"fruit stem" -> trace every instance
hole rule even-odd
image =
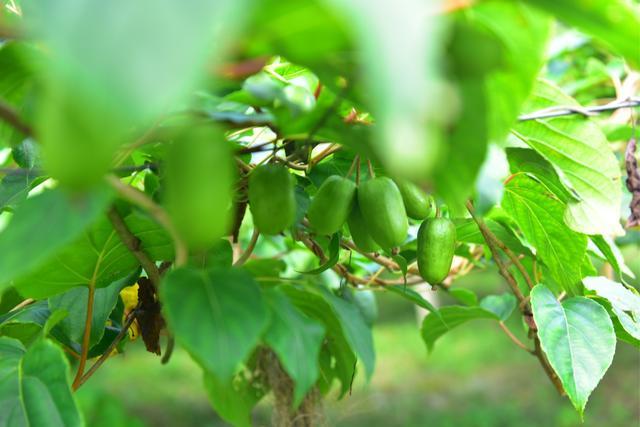
[[[375,175],[372,164],[370,160],[371,159],[367,159],[367,163],[368,169],[369,174],[372,179],[375,178]]]
[[[359,155],[356,155],[353,160],[351,165],[345,177],[345,178],[349,178],[353,172],[356,167],[357,164],[359,164]]]

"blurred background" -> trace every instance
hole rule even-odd
[[[411,303],[388,293],[376,292],[380,316],[373,330],[377,360],[376,370],[370,382],[366,384],[363,375],[356,376],[352,393],[337,401],[335,396],[326,399],[326,425],[350,427],[396,426],[481,427],[536,427],[543,426],[626,427],[637,426],[640,419],[640,353],[629,344],[618,342],[614,363],[590,398],[583,424],[568,399],[559,397],[535,358],[518,349],[501,332],[495,322],[479,320],[449,332],[438,341],[432,353],[428,354],[417,327],[416,313]],[[100,370],[77,394],[89,426],[103,427],[227,426],[212,410],[202,385],[201,371],[183,350],[177,349],[169,364],[164,366],[149,357],[140,341],[136,341],[124,355],[112,358],[107,369]],[[496,270],[475,271],[455,283],[476,291],[480,296],[504,292],[505,286]],[[256,426],[270,426],[270,400],[265,398],[253,412]],[[640,278],[640,247],[627,247],[624,254],[630,268]],[[516,316],[512,316],[509,326],[514,331],[523,330]],[[454,303],[443,298],[442,304]]]

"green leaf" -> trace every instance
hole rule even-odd
[[[341,319],[332,305],[324,298],[316,292],[315,288],[305,287],[283,286],[282,289],[297,308],[309,316],[321,322],[326,327],[327,341],[327,346],[336,363],[330,372],[334,372],[341,382],[341,397],[349,390],[354,373],[356,358],[356,350],[348,337]],[[358,311],[356,317],[362,316]]]
[[[166,319],[177,340],[205,370],[223,381],[229,380],[241,362],[245,360],[256,345],[268,322],[268,313],[259,287],[247,272],[237,269],[221,269],[199,270],[191,268],[183,268],[172,271],[165,276],[160,291]]]
[[[439,310],[417,292],[414,290],[405,286],[399,285],[385,287],[385,290],[389,291],[402,297],[410,301],[420,307],[427,310],[432,313],[436,316],[439,316]]]
[[[107,218],[103,216],[76,240],[59,251],[55,257],[32,273],[15,282],[15,286],[24,297],[42,298],[58,294],[80,286],[87,287],[91,284],[98,288],[104,287],[133,273],[139,266],[138,261],[125,246]],[[161,227],[143,215],[135,212],[125,218],[125,222],[130,230],[141,242],[140,248],[155,261],[172,259],[173,251],[171,240]]]
[[[604,307],[585,297],[574,297],[559,303],[553,294],[546,286],[539,284],[531,292],[531,304],[541,346],[554,370],[558,375],[568,396],[582,417],[589,396],[601,379],[612,362],[615,351],[616,339],[612,322]]]
[[[326,288],[321,288],[320,293],[323,297],[331,306],[341,323],[345,336],[353,349],[363,362],[365,366],[365,370],[368,377],[372,375],[375,364],[375,354],[371,329],[367,324],[361,312],[355,303],[351,303],[335,295]]]
[[[532,149],[524,148],[508,147],[506,150],[507,156],[512,174],[523,172],[531,175],[543,184],[564,203],[570,200],[577,200],[574,195],[563,186],[557,173],[550,162]]]
[[[234,29],[233,25],[242,15],[243,1],[198,1],[185,8],[171,1],[144,0],[133,3],[126,1],[108,5],[96,0],[62,0],[54,6],[46,2],[32,2],[25,6],[25,25],[31,34],[46,45],[48,60],[44,95],[39,103],[38,133],[42,141],[47,168],[64,184],[79,186],[97,181],[111,165],[112,156],[130,127],[147,124],[174,103],[180,101],[204,74],[209,60],[218,60]]]
[[[580,267],[586,253],[587,237],[569,229],[563,220],[565,205],[542,185],[524,174],[517,174],[506,185],[502,205],[504,209],[518,224],[527,240],[536,248],[538,256],[548,267],[555,281],[562,285],[564,289],[574,293],[578,293],[578,286],[582,276]]]
[[[47,301],[38,301],[21,309],[10,312],[0,317],[0,336],[5,336],[15,338],[21,341],[24,345],[29,345],[38,338],[51,313],[47,306]]]
[[[12,173],[5,175],[0,182],[0,211],[7,209],[14,209],[27,198],[28,193],[32,187],[33,184],[38,178],[35,172],[25,171],[24,172]]]
[[[610,264],[620,279],[624,284],[624,275],[634,278],[636,277],[626,264],[623,255],[613,239],[607,236],[596,235],[598,236],[590,236],[590,239],[596,246],[601,253],[602,257]]]
[[[11,427],[25,427],[28,425],[21,405],[18,372],[20,361],[26,350],[20,341],[6,337],[0,337],[0,425]]]
[[[515,134],[552,164],[564,186],[575,194],[577,200],[568,200],[564,217],[565,221],[573,230],[587,234],[622,235],[623,231],[619,222],[622,192],[620,167],[610,145],[597,124],[584,117],[565,116],[553,118],[524,121],[515,126]],[[580,107],[576,101],[548,82],[540,81],[536,87],[533,96],[524,108],[525,112],[530,112],[559,105]]]
[[[501,321],[506,321],[510,316],[516,306],[516,299],[514,295],[510,293],[505,293],[500,295],[491,295],[487,296],[480,301],[480,307],[495,314]]]
[[[24,355],[20,363],[20,393],[26,418],[29,426],[38,427],[50,427],[55,426],[64,427],[83,426],[84,422],[71,392],[68,376],[69,365],[62,351],[50,341],[42,340],[32,346]]]
[[[640,67],[640,52],[638,48],[638,29],[640,25],[640,14],[635,4],[624,0],[593,0],[589,1],[575,0],[556,1],[548,0],[528,0],[528,2],[538,7],[571,26],[575,26],[580,30],[599,39],[614,51],[624,56],[634,68]]]
[[[619,324],[636,342],[640,342],[640,295],[620,283],[611,280],[605,277],[584,277],[583,282],[585,288],[596,293],[600,297],[606,299],[610,304],[613,315],[618,320]]]
[[[273,289],[264,294],[271,309],[271,323],[265,334],[265,341],[277,354],[285,370],[293,380],[295,385],[293,403],[296,408],[316,381],[319,373],[318,358],[325,331],[324,326],[317,321],[308,317],[298,310],[287,298],[284,294],[277,289]]]
[[[81,343],[85,327],[87,307],[87,300],[89,291],[87,287],[75,288],[64,293],[50,298],[48,301],[49,308],[51,312],[62,309],[70,313],[58,325],[59,330],[63,333],[72,341],[77,343]],[[128,277],[114,282],[107,287],[101,288],[95,290],[91,331],[90,340],[90,345],[93,346],[101,340],[104,334],[106,322],[114,308],[119,297],[119,293],[124,287],[132,285],[140,274],[133,274],[132,278]]]
[[[544,63],[547,43],[551,28],[551,20],[546,16],[520,2],[509,2],[489,1],[476,4],[472,10],[475,19],[483,24],[503,42],[506,49],[507,67],[488,75],[486,84],[489,118],[488,124],[490,141],[502,142],[521,112],[522,106],[532,91],[536,78]]]
[[[59,190],[50,190],[29,199],[19,206],[6,229],[0,232],[0,251],[3,255],[0,259],[0,292],[9,285],[11,281],[29,273],[43,264],[60,249],[81,234],[83,230],[97,218],[105,209],[110,200],[112,193],[104,187],[100,187],[91,193],[83,195],[72,195]],[[43,221],[43,212],[46,212],[46,221]]]
[[[447,292],[456,299],[467,306],[478,306],[478,298],[476,294],[472,291],[467,289],[461,288],[452,288]]]
[[[441,146],[442,106],[423,94],[439,90],[436,83],[438,79],[435,64],[440,54],[438,47],[442,32],[441,25],[432,15],[428,14],[424,4],[419,0],[400,0],[392,4],[385,2],[371,2],[364,0],[332,0],[328,2],[347,23],[358,42],[362,63],[370,110],[376,117],[376,125],[379,129],[374,135],[372,148],[390,173],[414,178],[427,176],[434,166]],[[398,149],[397,139],[403,140],[402,149]],[[414,13],[420,9],[425,13]]]
[[[239,375],[228,381],[223,382],[219,380],[213,375],[205,373],[204,378],[204,385],[211,404],[221,418],[237,427],[251,427],[252,423],[250,415],[252,409],[259,400],[263,397],[265,390],[259,387],[250,380],[245,375]]]
[[[450,330],[471,320],[480,319],[489,319],[498,321],[501,319],[495,313],[478,306],[474,307],[458,306],[446,306],[439,309],[439,316],[434,313],[428,314],[423,321],[421,331],[422,337],[426,344],[429,351],[433,350],[436,340]]]
[[[329,244],[329,255],[327,260],[325,263],[318,267],[309,271],[299,273],[306,274],[311,274],[316,275],[321,273],[333,267],[339,261],[341,233],[339,232],[332,236],[331,240]]]
[[[190,256],[190,265],[195,267],[204,269],[215,268],[226,268],[231,267],[233,255],[231,243],[225,239],[221,239],[205,252],[193,255]]]

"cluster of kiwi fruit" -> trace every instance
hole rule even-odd
[[[382,250],[390,250],[404,243],[409,231],[409,218],[423,221],[418,231],[417,248],[417,261],[419,271],[424,280],[433,285],[441,283],[449,273],[454,254],[456,239],[455,226],[449,218],[437,217],[435,200],[413,183],[382,176],[369,179],[357,185],[354,181],[339,175],[332,175],[324,181],[311,201],[307,213],[308,220],[313,231],[321,235],[331,235],[338,232],[346,222],[355,245],[363,252],[376,252]],[[248,198],[255,225],[262,234],[278,234],[292,225],[295,219],[296,203],[294,192],[294,178],[283,165],[267,164],[254,169],[249,178]]]

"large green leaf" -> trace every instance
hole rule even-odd
[[[165,112],[168,106],[181,100],[204,74],[209,61],[218,59],[222,50],[231,39],[230,34],[238,27],[233,25],[242,15],[243,1],[193,1],[188,8],[169,0],[118,1],[107,4],[98,0],[61,0],[55,6],[47,2],[29,2],[25,7],[26,27],[46,44],[49,62],[45,76],[46,90],[41,98],[37,126],[43,145],[47,168],[62,182],[72,186],[83,186],[99,179],[110,167],[112,154],[126,137],[131,125],[147,124],[156,116]]]
[[[20,395],[29,427],[66,427],[83,426],[84,422],[71,392],[68,374],[69,366],[62,350],[48,340],[42,340],[35,344],[26,352],[21,361],[19,378],[20,386]]]
[[[577,200],[568,200],[564,217],[566,222],[573,230],[587,234],[601,234],[610,235],[623,234],[620,223],[621,189],[621,175],[618,162],[605,136],[597,124],[583,117],[571,116],[522,121],[515,128],[516,135],[551,163],[565,186],[575,193]],[[536,87],[533,96],[524,108],[527,113],[559,105],[580,107],[578,103],[550,83],[541,80]]]
[[[0,337],[0,425],[10,427],[20,427],[27,426],[20,399],[19,381],[18,372],[20,361],[26,350],[20,341],[6,337]]]
[[[324,338],[325,329],[323,325],[317,321],[308,317],[298,310],[280,290],[270,290],[265,295],[271,310],[271,323],[265,334],[265,341],[276,353],[286,371],[295,383],[293,404],[297,407],[307,393],[317,380],[319,372],[318,359],[321,345]]]
[[[297,308],[312,318],[316,319],[322,323],[326,329],[327,341],[327,348],[335,360],[335,365],[330,369],[331,373],[336,375],[339,379],[341,383],[341,397],[349,390],[354,373],[355,365],[357,360],[356,355],[356,350],[350,341],[345,331],[345,327],[330,303],[320,295],[313,290],[316,288],[305,287],[283,286],[282,289],[287,295]],[[362,316],[358,311],[357,316]]]
[[[553,16],[582,31],[597,38],[606,44],[614,51],[624,56],[634,68],[640,67],[640,49],[638,49],[638,28],[640,28],[640,15],[636,4],[625,0],[565,0],[561,1],[545,0],[526,0],[530,3],[548,12]]]
[[[43,298],[64,292],[75,287],[92,285],[99,288],[107,286],[116,281],[124,278],[136,270],[139,264],[137,260],[125,246],[106,216],[101,218],[76,240],[58,253],[48,262],[31,274],[15,282],[15,286],[24,297]],[[173,251],[171,240],[161,227],[144,215],[134,212],[125,218],[125,222],[130,230],[141,242],[140,248],[155,261],[172,259]]]
[[[505,191],[502,202],[502,208],[516,221],[526,238],[536,249],[538,257],[544,262],[549,269],[554,280],[560,284],[567,290],[577,293],[578,285],[582,277],[581,272],[581,265],[586,253],[587,237],[568,228],[563,219],[565,205],[543,185],[523,173],[513,176],[505,186]]]
[[[437,83],[439,79],[435,65],[441,54],[439,47],[444,22],[436,19],[434,14],[429,12],[430,4],[417,0],[399,0],[393,3],[362,0],[326,0],[348,23],[358,43],[362,68],[362,75],[366,77],[363,82],[367,90],[367,106],[376,117],[377,131],[372,142],[374,151],[390,173],[412,177],[426,177],[436,164],[438,153],[442,145],[441,127],[446,113],[442,115],[442,105],[435,102],[436,98],[424,95],[442,90]]]
[[[9,285],[11,281],[30,272],[39,267],[52,257],[57,251],[80,235],[84,229],[96,219],[105,209],[110,200],[112,193],[105,188],[101,187],[86,195],[72,195],[58,189],[44,192],[27,200],[19,206],[6,229],[0,233],[0,251],[3,255],[0,259],[0,291]]]
[[[321,288],[320,293],[333,309],[342,325],[343,330],[347,339],[352,347],[364,363],[366,373],[368,377],[372,376],[375,365],[375,355],[372,332],[356,304],[348,301],[335,295],[326,288]]]
[[[506,50],[506,66],[487,76],[485,90],[487,95],[489,115],[488,128],[490,140],[498,143],[502,142],[521,111],[522,106],[533,89],[536,77],[544,64],[547,40],[550,33],[551,23],[550,19],[537,11],[519,2],[482,1],[468,11],[476,22],[481,23],[501,40]]]
[[[474,319],[489,319],[499,321],[500,317],[493,312],[479,306],[472,307],[462,306],[444,306],[439,311],[439,316],[435,313],[431,313],[424,318],[421,329],[422,337],[426,344],[429,351],[433,350],[436,340],[449,331],[462,324]]]
[[[568,396],[577,410],[582,415],[589,396],[604,375],[611,363],[615,352],[616,340],[613,325],[605,309],[597,303],[585,297],[573,297],[560,303],[546,286],[539,284],[531,291],[531,304],[541,346],[554,370],[558,375]]]
[[[221,418],[237,427],[251,427],[252,423],[250,415],[252,409],[258,401],[262,398],[266,391],[253,382],[251,378],[243,372],[230,380],[225,382],[219,380],[213,375],[205,373],[204,378],[204,385],[211,404]]]
[[[473,190],[473,184],[484,160],[489,142],[501,142],[516,119],[524,102],[530,93],[537,75],[543,64],[545,48],[549,32],[549,19],[518,2],[508,2],[486,1],[475,4],[455,19],[476,30],[489,34],[499,45],[502,61],[485,74],[468,75],[466,68],[458,71],[463,76],[459,79],[457,87],[461,108],[448,141],[447,150],[436,171],[436,189],[454,211],[462,211],[464,202]],[[460,41],[473,49],[478,41],[472,39]]]
[[[231,378],[239,364],[243,362],[256,345],[268,322],[268,313],[261,291],[257,284],[247,272],[237,269],[211,269],[207,271],[190,268],[183,268],[172,271],[164,278],[161,288],[161,297],[167,321],[178,342],[182,344],[202,367],[221,381],[226,382]]]

